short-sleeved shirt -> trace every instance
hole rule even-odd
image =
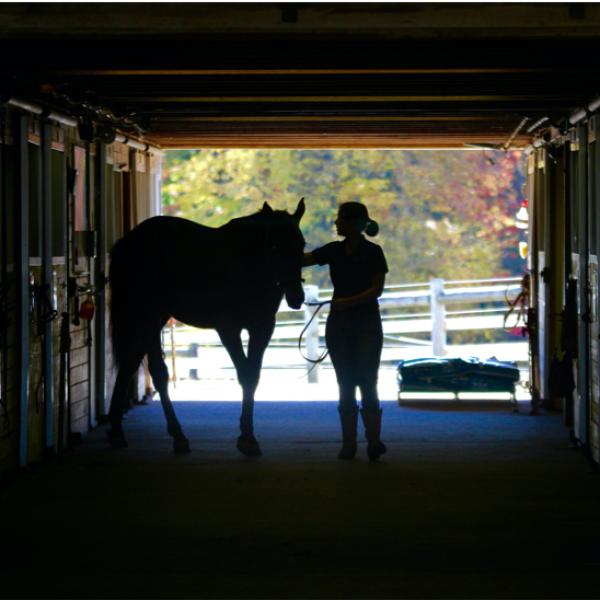
[[[373,275],[384,274],[389,270],[382,248],[364,238],[361,243],[350,255],[346,254],[343,241],[332,242],[310,252],[318,265],[330,264],[330,275],[334,288],[333,298],[341,298],[355,295],[365,291],[373,285]],[[376,299],[360,306],[370,306],[378,308],[378,303]]]

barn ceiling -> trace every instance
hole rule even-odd
[[[0,39],[3,96],[27,98],[77,116],[93,115],[163,147],[462,147],[466,144],[527,145],[536,132],[550,125],[561,127],[568,115],[600,94],[600,4],[375,4],[348,3],[330,4],[76,4],[0,4]]]

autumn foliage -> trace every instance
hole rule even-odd
[[[231,219],[258,210],[266,200],[275,208],[293,209],[301,196],[306,197],[307,209],[302,225],[308,250],[334,239],[333,221],[338,204],[350,200],[363,202],[380,225],[380,234],[376,239],[384,248],[390,267],[389,283],[425,282],[436,276],[449,280],[518,275],[524,271],[524,263],[516,251],[521,234],[515,226],[515,214],[523,201],[524,158],[521,152],[467,151],[349,150],[259,150],[232,149],[226,150],[168,151],[164,165],[163,199],[164,213],[181,216],[212,226],[219,226]],[[329,287],[326,269],[310,269],[306,275],[309,282]]]

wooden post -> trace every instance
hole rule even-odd
[[[431,295],[430,300],[432,323],[432,329],[431,338],[433,355],[443,357],[446,353],[446,334],[445,311],[445,306],[443,302],[444,288],[444,279],[434,279],[430,281],[430,291]]]
[[[319,330],[318,317],[316,317],[305,332],[305,346],[306,356],[315,361],[319,355]],[[319,302],[319,290],[317,285],[308,285],[304,286],[305,298],[306,303],[314,303]],[[308,379],[308,383],[318,383],[318,366],[313,363],[307,363]],[[305,303],[304,311],[304,323],[307,324],[317,310],[317,306],[310,306]]]

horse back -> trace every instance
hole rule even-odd
[[[215,289],[235,286],[248,270],[248,257],[236,236],[225,227],[217,228],[208,227],[183,218],[164,216],[157,216],[144,221],[122,238],[114,247],[112,253],[112,263],[118,263],[117,268],[130,280],[130,285],[145,286],[146,282],[151,283],[158,294],[171,290],[180,292],[198,290],[208,287]]]

